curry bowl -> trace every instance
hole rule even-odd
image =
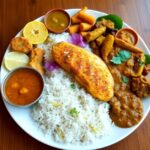
[[[47,12],[44,17],[44,22],[49,31],[53,32],[54,33],[61,33],[67,30],[71,23],[71,18],[69,14],[64,10],[59,8],[55,8],[57,9],[53,9]]]
[[[4,100],[8,103],[14,106],[21,107],[28,107],[34,104],[41,98],[44,88],[44,80],[41,74],[36,70],[30,67],[19,67],[8,73],[8,74],[4,79],[1,86],[1,92]]]

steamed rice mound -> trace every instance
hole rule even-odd
[[[109,116],[109,104],[107,103],[98,101],[89,94],[72,79],[71,75],[70,75],[60,68],[49,73],[45,76],[45,87],[43,96],[39,102],[34,106],[32,112],[32,116],[44,133],[53,137],[55,141],[59,142],[79,144],[83,143],[85,144],[93,142],[97,139],[102,138],[110,134],[112,125],[111,120]],[[51,49],[52,44],[59,42],[61,38],[63,41],[67,41],[69,35],[66,33],[62,34],[50,34],[51,43],[40,45],[38,46],[47,50]],[[45,58],[49,57],[46,55],[52,56],[46,52]]]

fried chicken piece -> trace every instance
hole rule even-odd
[[[40,48],[36,48],[32,50],[31,53],[31,59],[29,63],[29,65],[37,70],[42,74],[46,73],[45,72],[44,68],[42,64],[44,54],[44,50]]]
[[[13,51],[15,51],[25,53],[27,54],[30,53],[33,47],[33,46],[29,41],[29,40],[23,37],[16,37],[12,39],[10,44]]]
[[[54,59],[61,67],[67,71],[72,74],[76,81],[82,86],[94,97],[100,100],[105,101],[109,101],[113,96],[113,92],[114,82],[112,76],[107,67],[105,63],[97,56],[93,54],[87,50],[69,43],[63,42],[61,42],[54,45],[53,44],[52,51],[52,55]]]

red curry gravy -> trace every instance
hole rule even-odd
[[[6,82],[5,89],[6,96],[7,96],[11,103],[18,105],[27,105],[35,101],[40,95],[43,89],[43,82],[41,76],[33,70],[27,68],[23,68],[23,69],[16,70],[9,78]]]

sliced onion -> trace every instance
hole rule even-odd
[[[48,60],[50,61],[45,61],[44,63],[44,67],[46,70],[51,72],[59,68],[57,64],[57,63],[52,60]]]
[[[76,45],[81,47],[85,47],[86,45],[87,44],[83,41],[83,37],[79,34],[75,33],[71,35],[69,39],[69,42]]]

